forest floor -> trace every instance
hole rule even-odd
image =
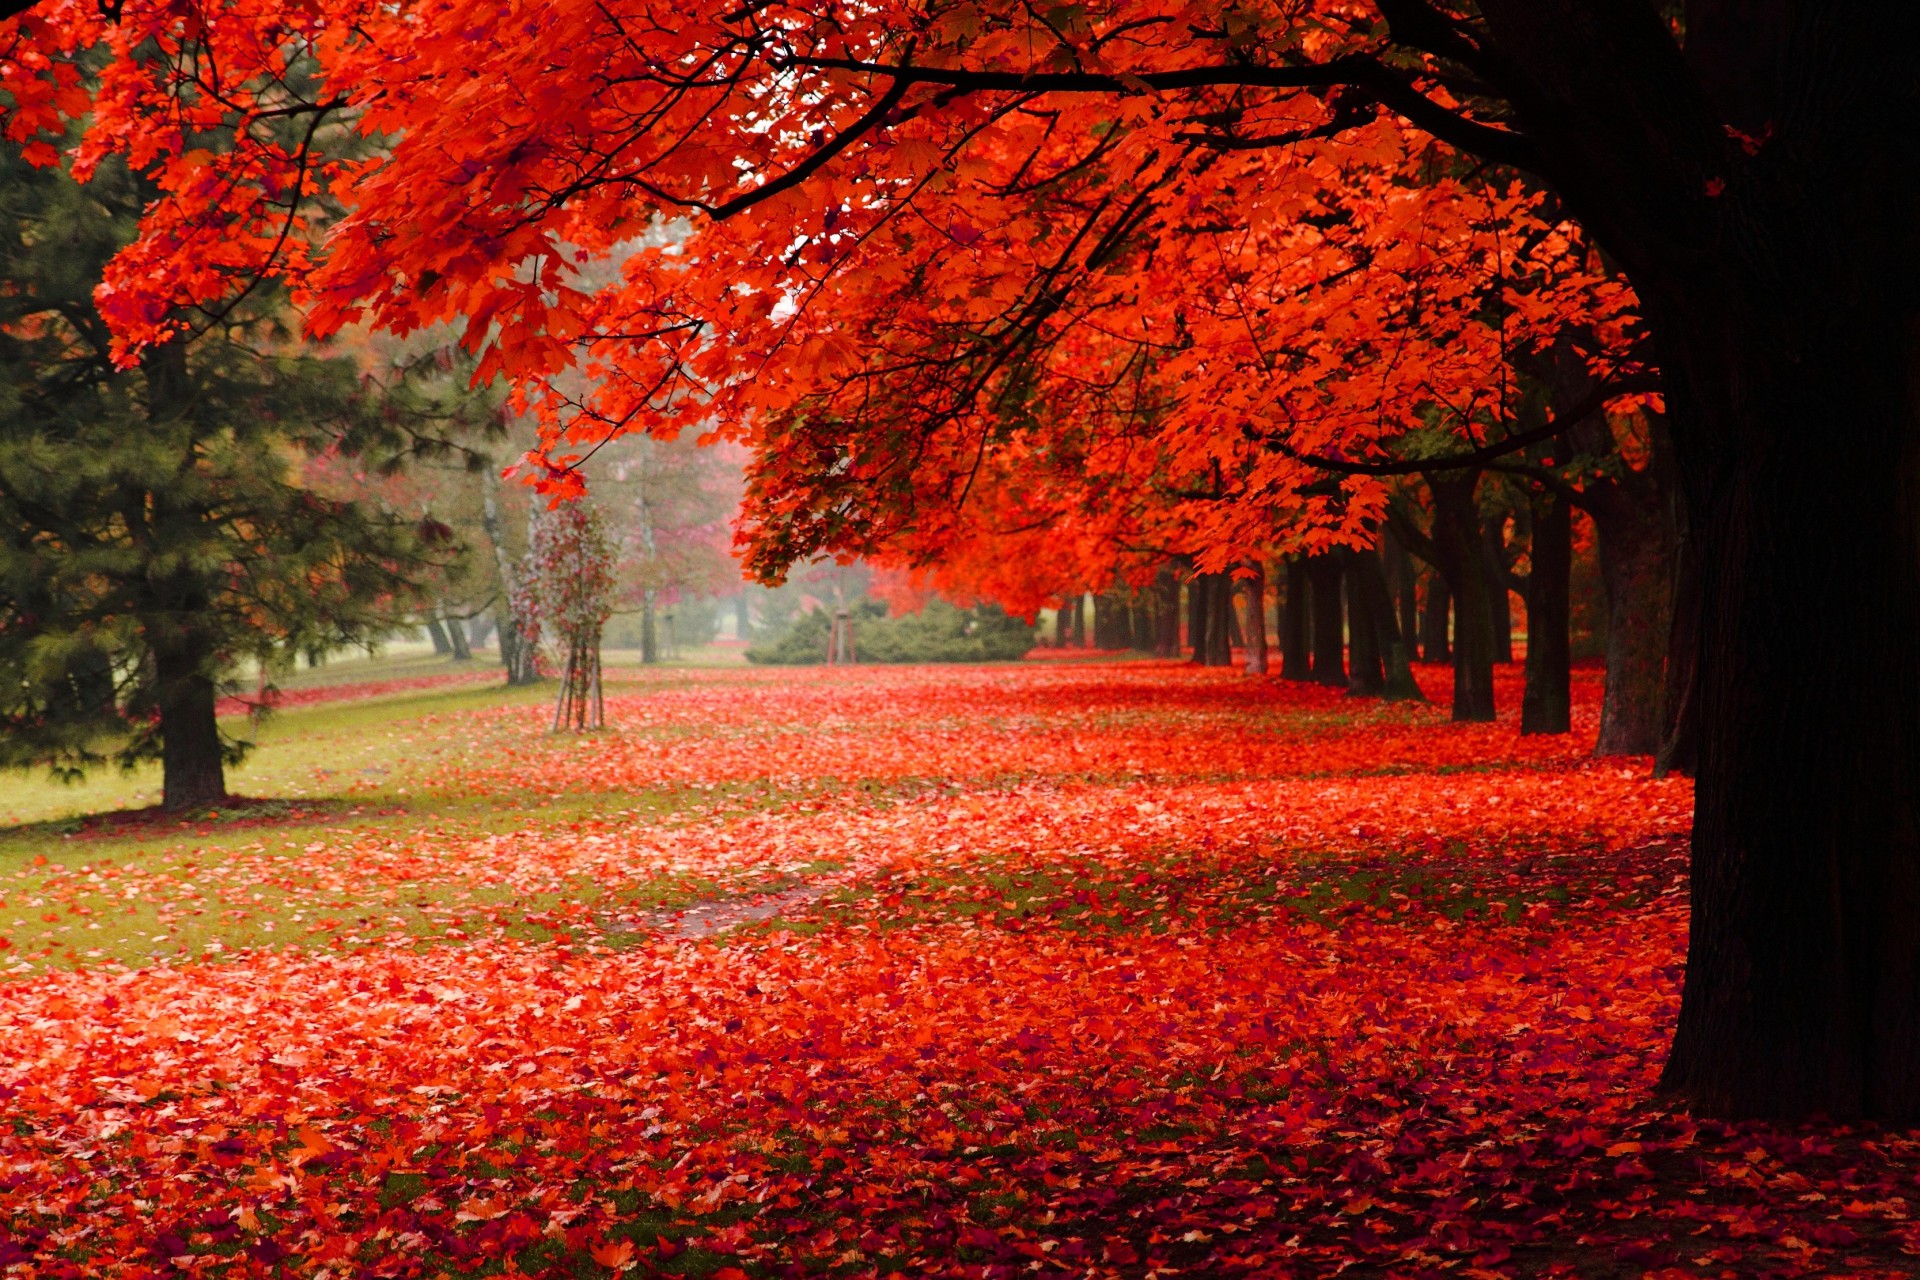
[[[182,819],[142,810],[137,778],[72,793],[0,791],[0,1082],[0,1274],[27,1276],[855,1275],[1668,1276],[1911,1275],[1920,1270],[1920,1135],[1863,1127],[1727,1125],[1672,1110],[1654,1092],[1683,972],[1689,783],[1650,779],[1646,761],[1591,761],[1598,673],[1579,672],[1574,735],[1521,739],[1512,722],[1456,727],[1439,711],[1163,662],[1054,662],[954,669],[614,670],[605,732],[550,736],[545,690],[509,691],[412,659],[320,680],[265,723],[256,759],[231,780],[251,800]]]

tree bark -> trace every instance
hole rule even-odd
[[[449,617],[444,622],[451,650],[451,656],[454,661],[471,661],[473,656],[465,627],[460,620]]]
[[[1136,653],[1153,653],[1157,646],[1157,633],[1152,606],[1152,593],[1150,588],[1134,590],[1128,605],[1130,646]]]
[[[499,639],[499,651],[509,687],[534,684],[539,679],[538,656],[527,620],[520,616],[516,604],[522,597],[518,575],[509,546],[498,499],[499,479],[493,468],[488,466],[483,472],[486,482],[482,506],[482,526],[494,551],[501,584],[501,596],[496,608],[496,623]]]
[[[1156,576],[1154,589],[1155,611],[1155,653],[1157,657],[1169,659],[1178,657],[1180,645],[1180,582],[1172,566],[1163,564]]]
[[[1209,600],[1209,580],[1206,574],[1193,573],[1187,583],[1187,643],[1190,650],[1190,661],[1197,665],[1204,665],[1207,657],[1207,632],[1210,619]]]
[[[1475,492],[1480,472],[1472,470],[1426,473],[1434,508],[1432,540],[1439,569],[1446,579],[1454,603],[1454,618],[1452,719],[1458,722],[1495,720],[1495,704],[1492,680],[1494,648],[1489,576],[1485,561],[1485,543],[1476,508]]]
[[[429,610],[425,618],[425,627],[436,656],[446,656],[452,653],[452,647],[446,631],[439,619],[433,611]]]
[[[1693,549],[1683,520],[1675,555],[1674,590],[1664,698],[1665,724],[1655,763],[1656,778],[1675,773],[1691,775],[1697,771],[1700,731],[1697,680],[1700,640],[1701,586],[1697,553]]]
[[[1391,527],[1384,527],[1381,532],[1380,552],[1384,563],[1384,571],[1396,618],[1397,633],[1410,652],[1419,632],[1419,612],[1416,582],[1417,576],[1413,559]]]
[[[1246,605],[1246,648],[1245,673],[1249,675],[1266,675],[1268,670],[1268,644],[1266,620],[1266,577],[1264,565],[1257,559],[1249,563],[1253,574],[1244,581]]]
[[[1671,598],[1674,561],[1674,537],[1667,500],[1651,474],[1633,474],[1589,484],[1584,499],[1595,523],[1608,606],[1607,673],[1596,756],[1652,755],[1658,750],[1665,726],[1666,655],[1671,641]]]
[[[1436,569],[1429,574],[1420,627],[1422,660],[1429,663],[1452,663],[1452,650],[1449,635],[1451,595],[1444,576]]]
[[[1282,679],[1308,682],[1312,677],[1309,578],[1307,564],[1301,556],[1293,556],[1286,561],[1284,615],[1282,623]]]
[[[1371,552],[1361,552],[1348,549],[1341,552],[1348,622],[1349,696],[1378,697],[1385,693],[1386,677],[1379,640],[1380,627],[1391,624],[1391,616],[1380,616],[1382,602],[1362,586],[1369,569],[1378,573],[1378,562]]]
[[[1312,677],[1315,682],[1332,687],[1346,688],[1348,681],[1344,661],[1344,622],[1342,602],[1342,567],[1338,552],[1324,552],[1307,557],[1307,574],[1310,584],[1312,627]]]
[[[1208,666],[1232,666],[1232,649],[1240,639],[1238,618],[1234,606],[1234,594],[1231,574],[1224,572],[1214,575],[1209,594],[1213,619],[1209,626]]]
[[[1504,535],[1506,516],[1504,511],[1485,518],[1482,523],[1485,564],[1488,581],[1489,616],[1493,650],[1493,659],[1496,664],[1511,664],[1514,660],[1512,611],[1507,576],[1509,568]]]
[[[215,804],[225,799],[224,771],[225,755],[216,714],[217,690],[203,638],[190,631],[164,638],[154,649],[156,683],[155,690],[162,747],[163,809],[177,811]]]
[[[1531,567],[1526,586],[1528,634],[1520,731],[1523,735],[1570,733],[1572,508],[1568,498],[1541,488],[1530,493]]]
[[[1376,644],[1383,666],[1382,696],[1389,701],[1425,701],[1424,694],[1411,674],[1409,633],[1401,630],[1396,619],[1392,595],[1378,553],[1369,550],[1356,553],[1350,562],[1349,599],[1365,599],[1367,617],[1372,620]]]

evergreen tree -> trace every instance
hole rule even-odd
[[[388,627],[422,561],[452,551],[441,530],[310,490],[297,481],[303,447],[350,429],[366,400],[351,363],[301,354],[277,322],[272,298],[258,297],[146,354],[136,370],[115,369],[92,296],[104,263],[131,233],[144,193],[125,172],[104,172],[83,189],[60,174],[32,169],[10,148],[0,153],[0,766],[47,766],[69,779],[105,761],[162,760],[164,806],[179,810],[225,797],[224,769],[247,749],[215,720],[220,688],[248,658],[270,669],[297,654],[372,639]]]

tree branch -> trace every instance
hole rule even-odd
[[[1364,90],[1380,104],[1443,141],[1497,163],[1543,172],[1543,161],[1530,139],[1518,132],[1477,122],[1447,109],[1421,93],[1409,76],[1365,54],[1348,54],[1323,63],[1300,66],[1216,65],[1137,73],[1051,72],[1009,72],[885,64],[854,59],[793,56],[775,59],[774,66],[861,73],[891,77],[896,84],[938,84],[963,93],[1006,91],[1057,93],[1155,93],[1194,88],[1247,88],[1306,89],[1346,87]]]
[[[1372,463],[1350,461],[1301,452],[1278,438],[1264,442],[1289,458],[1335,473],[1353,475],[1389,476],[1464,469],[1483,465],[1569,431],[1606,405],[1607,401],[1631,393],[1658,390],[1658,381],[1649,376],[1624,379],[1597,385],[1586,396],[1542,426],[1469,451],[1435,457]]]

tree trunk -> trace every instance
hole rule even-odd
[[[1382,528],[1380,548],[1386,581],[1396,617],[1397,633],[1410,652],[1419,631],[1419,614],[1414,560],[1391,527]]]
[[[1383,667],[1382,697],[1390,701],[1424,701],[1424,695],[1411,673],[1409,634],[1401,631],[1395,616],[1392,595],[1378,554],[1369,550],[1356,553],[1349,563],[1349,600],[1366,600],[1365,614],[1370,620]],[[1351,609],[1357,616],[1362,610]]]
[[[1076,591],[1068,598],[1066,605],[1068,620],[1067,644],[1073,647],[1087,647],[1088,640],[1086,623],[1085,598],[1084,592]]]
[[[1170,659],[1178,657],[1180,645],[1180,582],[1172,566],[1164,564],[1157,573],[1155,583],[1155,653],[1157,657]]]
[[[1312,679],[1309,581],[1307,565],[1303,557],[1293,556],[1286,561],[1284,616],[1282,624],[1282,679],[1306,681]]]
[[[1486,518],[1482,524],[1490,610],[1489,614],[1494,663],[1511,664],[1514,660],[1512,611],[1507,576],[1508,567],[1504,536],[1506,517],[1504,512]]]
[[[172,637],[154,648],[157,702],[162,750],[163,808],[172,812],[220,803],[227,796],[224,781],[224,751],[216,714],[217,689],[210,671],[210,658],[200,637],[191,633]]]
[[[1266,675],[1268,670],[1268,644],[1266,618],[1266,577],[1264,565],[1257,559],[1251,562],[1252,575],[1245,580],[1245,587],[1247,626],[1245,672],[1249,675]]]
[[[1422,660],[1429,663],[1451,663],[1452,657],[1449,630],[1451,595],[1444,576],[1436,570],[1429,574],[1420,627]]]
[[[656,664],[659,660],[659,651],[655,605],[655,591],[648,589],[642,592],[642,621],[641,634],[642,660],[643,664]]]
[[[1530,496],[1531,520],[1531,567],[1526,586],[1528,636],[1520,732],[1524,735],[1570,733],[1572,507],[1566,497],[1538,488]]]
[[[1135,652],[1152,653],[1157,650],[1158,634],[1152,604],[1153,596],[1151,588],[1135,590],[1128,605],[1130,646]]]
[[[1390,623],[1390,619],[1377,616],[1378,601],[1361,585],[1369,566],[1362,562],[1372,554],[1346,550],[1341,553],[1348,620],[1349,674],[1347,689],[1349,696],[1378,697],[1385,692],[1385,672],[1379,642],[1379,629],[1383,623]],[[1371,568],[1378,571],[1378,560],[1374,559]]]
[[[1455,602],[1454,673],[1452,717],[1455,721],[1490,721],[1496,718],[1492,680],[1494,662],[1493,613],[1485,554],[1485,541],[1476,511],[1475,492],[1479,475],[1477,471],[1453,471],[1427,474],[1426,479],[1434,500],[1433,541],[1440,568]]]
[[[436,656],[446,656],[452,653],[453,649],[445,629],[436,614],[429,610],[425,619],[425,627]]]
[[[1742,363],[1740,374],[1757,381],[1736,400],[1741,447],[1729,450],[1701,508],[1688,504],[1701,562],[1700,736],[1687,982],[1666,1083],[1715,1113],[1781,1116],[1810,1113],[1902,1119],[1920,1115],[1920,617],[1920,432],[1908,383],[1917,362],[1911,301],[1885,313],[1816,329]]]
[[[482,526],[494,551],[501,584],[501,597],[496,609],[496,623],[499,636],[499,650],[509,686],[523,686],[537,682],[539,677],[537,652],[530,623],[519,612],[524,595],[520,588],[519,578],[509,546],[498,500],[499,478],[492,467],[483,470],[486,480],[482,508]]]
[[[1236,620],[1233,607],[1231,577],[1226,573],[1207,574],[1206,596],[1208,611],[1206,665],[1223,667],[1232,665],[1233,632],[1236,628]]]
[[[447,618],[444,623],[450,645],[452,660],[457,661],[471,661],[473,656],[465,627],[459,619]]]
[[[749,641],[751,637],[750,603],[747,594],[743,591],[734,597],[734,606],[736,637],[742,643]]]
[[[1700,730],[1697,679],[1702,585],[1699,573],[1698,557],[1682,520],[1675,555],[1674,589],[1664,697],[1665,725],[1655,764],[1656,778],[1673,773],[1692,775],[1697,771]]]
[[[1345,688],[1348,683],[1343,654],[1344,626],[1342,603],[1342,574],[1339,554],[1328,552],[1310,556],[1307,561],[1307,574],[1310,584],[1313,647],[1312,658],[1312,679],[1326,686]]]
[[[1685,485],[1690,548],[1699,554],[1699,747],[1686,985],[1664,1082],[1702,1112],[1786,1118],[1814,1113],[1902,1122],[1920,1115],[1920,556],[1920,278],[1919,83],[1913,73],[1920,6],[1688,2],[1681,49],[1666,9],[1553,0],[1481,0],[1486,60],[1567,204],[1630,275],[1656,344]]]
[[[1665,661],[1670,642],[1674,536],[1667,502],[1651,483],[1624,483],[1610,479],[1588,486],[1586,502],[1595,522],[1608,605],[1607,674],[1596,756],[1652,755],[1659,749],[1664,728]]]
[[[1208,594],[1209,579],[1206,575],[1195,573],[1190,576],[1186,585],[1187,603],[1187,644],[1190,651],[1190,661],[1197,665],[1205,665],[1207,650],[1207,630],[1210,616]]]

